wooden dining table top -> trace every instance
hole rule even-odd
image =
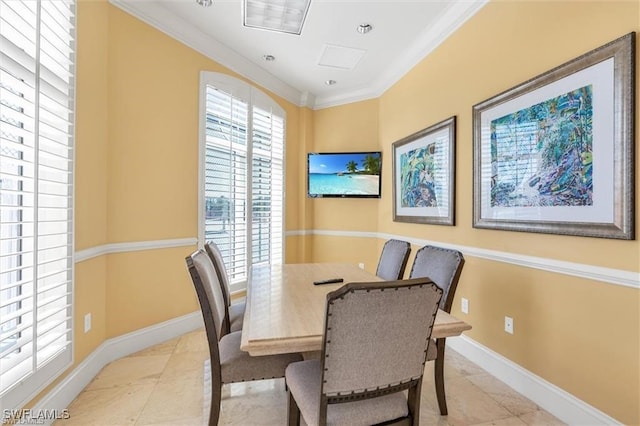
[[[298,352],[312,352],[321,350],[324,326],[326,294],[350,282],[367,282],[382,281],[379,277],[352,264],[340,263],[305,263],[307,264],[256,265],[251,268],[247,283],[246,306],[242,332],[241,349],[252,355],[265,355]],[[472,327],[468,324],[439,309],[433,328],[432,338],[457,336]],[[342,278],[343,282],[330,284],[314,285],[314,281],[330,279]]]

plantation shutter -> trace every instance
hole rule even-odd
[[[247,131],[248,123],[248,104],[212,87],[206,87],[206,141],[205,194],[205,241],[214,241],[220,248],[228,270],[230,282],[244,279],[246,275],[246,261],[244,255],[247,251],[247,229],[246,212],[248,197]]]
[[[252,263],[256,264],[264,262],[277,263],[283,263],[283,239],[284,171],[283,167],[284,147],[284,122],[283,118],[258,107],[253,107],[253,157],[252,180],[253,219],[252,224],[252,240],[254,241],[252,253]]]
[[[205,85],[204,180],[204,241],[213,241],[220,247],[232,284],[246,282],[248,267],[252,264],[266,262],[283,263],[284,149],[284,114],[270,99],[246,86],[235,86],[229,82],[211,81]]]
[[[73,190],[73,158],[75,43],[75,2],[62,0],[50,1],[0,0],[0,31],[0,407],[11,409],[20,408],[57,377],[72,362]]]

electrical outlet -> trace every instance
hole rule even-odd
[[[461,309],[462,313],[468,314],[469,312],[469,303],[468,299],[464,298],[461,298]]]
[[[364,270],[365,266],[365,264],[361,262],[360,264],[359,262],[359,268]]]
[[[514,322],[513,318],[506,316],[505,317],[504,326],[505,332],[509,333],[510,334],[514,334]]]
[[[87,313],[84,317],[84,333],[86,333],[90,331],[91,329],[91,313]]]

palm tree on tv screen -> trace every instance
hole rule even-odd
[[[357,164],[355,161],[351,160],[346,165],[347,172],[354,173],[357,171]]]
[[[372,156],[373,155],[367,155],[364,160],[364,167],[366,171],[367,171],[371,174],[379,174],[381,165],[380,162],[380,158]]]

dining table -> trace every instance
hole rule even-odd
[[[247,285],[246,304],[241,339],[241,349],[254,356],[301,352],[301,353],[321,351],[323,342],[324,323],[327,294],[350,282],[376,282],[382,279],[354,264],[344,263],[292,263],[288,264],[258,264],[251,267],[248,276]],[[432,338],[440,338],[457,336],[472,328],[469,324],[439,309],[432,330]],[[325,284],[315,284],[313,282],[337,279],[342,281]]]

